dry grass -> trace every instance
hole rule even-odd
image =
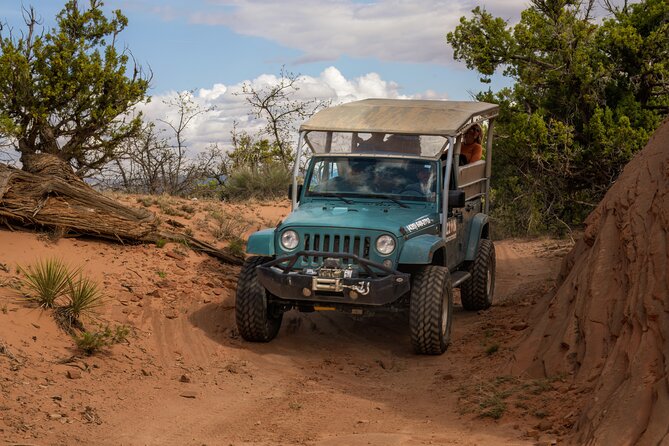
[[[545,398],[547,394],[551,394],[550,399],[555,398],[551,395],[557,392],[553,384],[563,378],[557,377],[541,379],[525,379],[509,376],[499,376],[489,380],[476,380],[468,384],[463,385],[458,389],[459,395],[458,405],[461,413],[473,413],[480,417],[487,417],[495,419],[502,418],[508,410],[520,411],[520,416],[530,416],[536,418],[544,418],[550,416],[546,408]]]
[[[225,212],[219,211],[213,211],[207,215],[213,220],[214,226],[210,233],[218,240],[224,240],[229,241],[237,239],[251,227],[251,223],[244,219],[238,216],[234,216]]]

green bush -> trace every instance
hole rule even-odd
[[[68,285],[74,275],[78,273],[79,269],[72,271],[60,259],[52,258],[53,259],[40,260],[36,263],[25,268],[19,267],[19,271],[25,276],[21,281],[29,290],[29,298],[38,303],[41,308],[53,308],[57,306],[57,300],[68,292]]]
[[[207,198],[211,199],[220,197],[223,191],[223,187],[218,181],[214,179],[210,179],[209,181],[201,183],[196,184],[190,194],[192,196],[200,198]]]
[[[18,268],[24,275],[22,282],[29,290],[28,298],[38,303],[41,308],[54,308],[54,317],[64,330],[71,332],[75,329],[83,330],[84,326],[80,319],[85,315],[89,316],[103,303],[103,295],[96,282],[81,275],[81,268],[71,269],[60,260],[56,259],[39,260],[37,263],[26,268]]]
[[[79,321],[82,315],[91,315],[103,302],[103,295],[95,282],[83,276],[79,275],[76,280],[71,278],[68,280],[66,296],[68,300],[65,305],[56,308],[56,312],[61,316],[62,320],[70,326],[77,325],[81,325]]]
[[[239,257],[244,257],[245,249],[245,242],[241,237],[236,237],[231,239],[228,246],[228,251],[233,255]]]
[[[272,163],[256,169],[246,168],[242,168],[238,169],[229,176],[223,188],[223,197],[227,199],[236,200],[240,200],[252,198],[268,198],[272,199],[286,196],[288,186],[291,180],[291,172],[283,166],[277,163]]]
[[[113,330],[108,326],[100,331],[93,332],[85,331],[80,334],[82,335],[73,335],[74,340],[78,348],[87,355],[91,355],[104,348],[112,345],[120,343],[125,341],[131,330],[125,325],[115,326]]]

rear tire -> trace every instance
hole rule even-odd
[[[410,326],[412,345],[417,354],[440,355],[447,349],[450,339],[453,302],[453,292],[449,270],[444,267],[433,265],[426,265],[413,276],[410,304]]]
[[[475,311],[487,309],[492,305],[495,279],[495,250],[493,242],[487,239],[481,239],[476,257],[469,269],[471,278],[461,284],[461,298],[463,309],[470,311]]]
[[[236,324],[239,332],[245,340],[253,342],[268,342],[276,337],[281,325],[283,313],[268,303],[268,293],[260,284],[257,278],[256,267],[272,259],[264,257],[249,257],[245,262],[240,273],[237,286],[236,303]]]

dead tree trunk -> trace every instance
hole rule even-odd
[[[669,443],[667,420],[669,406],[669,119],[658,129],[645,148],[628,165],[594,212],[588,218],[584,237],[565,260],[561,275],[562,283],[554,297],[537,307],[531,333],[520,343],[512,368],[514,373],[523,372],[536,376],[566,374],[577,388],[588,396],[575,423],[572,441],[577,444],[655,445]]]
[[[192,248],[206,253],[229,263],[240,264],[241,260],[204,242],[183,234],[162,230],[154,214],[144,209],[137,209],[125,206],[97,192],[76,176],[66,164],[53,155],[43,154],[31,156],[24,160],[24,170],[20,170],[0,164],[0,217],[8,224],[18,224],[28,227],[53,230],[58,234],[86,235],[120,241],[155,242],[159,239],[175,241],[186,241]]]

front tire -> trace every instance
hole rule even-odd
[[[238,280],[236,298],[236,323],[239,333],[245,340],[253,342],[268,342],[276,337],[281,325],[283,314],[268,303],[268,294],[264,287],[259,283],[257,278],[256,267],[271,260],[270,258],[253,256],[246,260],[241,270]]]
[[[495,267],[496,265],[494,245],[492,241],[487,239],[481,239],[476,256],[469,270],[472,277],[461,284],[461,298],[463,309],[470,311],[475,311],[488,309],[492,305],[495,279]]]
[[[410,327],[412,344],[416,353],[430,355],[440,355],[447,349],[450,339],[453,302],[453,292],[449,270],[444,267],[433,265],[428,265],[419,270],[413,277],[410,305]]]

